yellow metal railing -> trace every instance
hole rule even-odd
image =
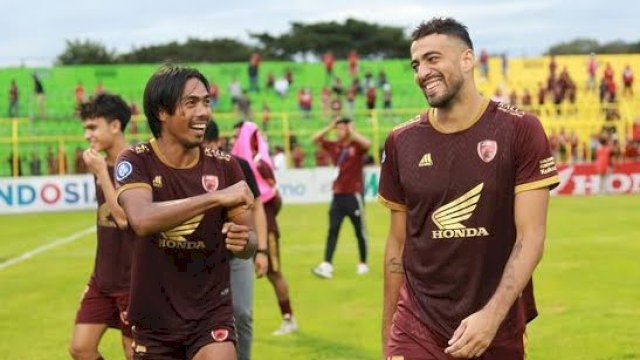
[[[634,116],[640,112],[640,101],[623,101],[618,104],[605,104],[586,102],[556,106],[552,104],[527,108],[526,110],[537,114],[549,136],[563,132],[567,134],[575,132],[579,140],[577,145],[566,144],[558,161],[568,163],[578,160],[590,159],[592,155],[591,137],[599,134],[604,127],[615,128],[619,138],[619,144],[623,147],[632,134]],[[0,126],[11,126],[10,136],[0,136],[0,146],[9,144],[12,156],[12,176],[18,176],[21,146],[28,145],[54,144],[61,156],[57,156],[58,173],[63,174],[70,172],[66,164],[67,146],[84,143],[81,125],[77,124],[77,135],[69,134],[21,135],[21,126],[32,126],[31,120],[22,119],[0,119]],[[272,145],[279,143],[283,145],[288,163],[291,163],[291,140],[294,135],[299,142],[311,145],[310,137],[330,120],[317,111],[309,118],[305,118],[298,112],[271,113],[271,124],[266,133]],[[379,164],[379,152],[389,130],[399,123],[406,121],[425,109],[394,109],[390,112],[383,110],[369,110],[356,111],[353,115],[358,131],[372,140],[372,155],[376,164]],[[136,115],[132,121],[136,123],[138,131],[135,135],[127,128],[127,139],[132,142],[147,141],[151,136],[143,115]],[[214,117],[219,124],[222,136],[231,138],[233,133],[233,124],[239,119],[235,113],[214,113]],[[604,112],[618,111],[619,119],[606,122]]]

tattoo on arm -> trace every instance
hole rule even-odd
[[[401,261],[395,257],[392,257],[388,262],[389,272],[393,274],[404,274],[403,265]]]
[[[506,289],[512,292],[515,286],[514,282],[516,281],[514,271],[514,267],[515,267],[514,263],[520,256],[522,249],[522,241],[517,241],[514,245],[512,252],[508,261],[507,266],[504,272],[504,284]]]

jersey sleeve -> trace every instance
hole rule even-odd
[[[275,175],[273,171],[269,165],[264,161],[263,160],[259,160],[256,165],[257,170],[264,179],[268,181],[271,180],[275,183]]]
[[[148,188],[151,192],[151,178],[149,174],[148,169],[141,154],[135,153],[131,148],[121,153],[116,162],[116,165],[114,169],[114,176],[117,188],[116,199],[124,192],[130,189],[137,188]]]
[[[392,132],[388,137],[385,143],[384,152],[381,161],[381,168],[379,188],[379,192],[377,197],[379,202],[383,205],[392,210],[402,211],[406,211],[406,203],[404,191],[401,184],[399,174],[397,156],[395,144],[395,138]]]
[[[256,181],[255,177],[249,164],[246,160],[240,158],[236,158],[242,170],[247,183],[253,194],[254,198],[260,197],[261,194]]]
[[[225,167],[225,175],[228,181],[227,182],[228,186],[234,185],[240,181],[246,180],[242,169],[238,161],[235,157],[231,156]],[[240,214],[248,209],[247,207],[243,206],[239,206],[227,209],[227,217],[231,219]]]
[[[540,122],[534,115],[527,114],[517,122],[515,131],[514,144],[515,153],[516,179],[515,193],[542,188],[547,188],[551,189],[558,185],[559,181],[555,160],[551,154],[548,139]]]

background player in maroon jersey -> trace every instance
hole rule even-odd
[[[277,217],[282,205],[281,195],[278,191],[273,163],[270,157],[268,144],[255,123],[246,121],[235,124],[236,134],[232,154],[248,161],[251,167],[259,188],[264,207],[267,223],[268,255],[269,265],[267,273],[267,277],[274,288],[282,318],[282,323],[273,333],[273,335],[285,335],[298,331],[298,326],[294,316],[289,294],[289,287],[283,272],[280,251],[280,234]]]
[[[118,198],[136,235],[128,317],[133,326],[134,344],[134,359],[236,359],[234,322],[229,280],[229,262],[231,254],[241,258],[250,258],[255,254],[256,242],[250,208],[254,199],[236,160],[224,152],[201,147],[206,125],[210,118],[208,81],[198,70],[167,65],[151,76],[144,91],[144,111],[155,138],[148,143],[133,146],[119,156],[115,172],[118,185]]]
[[[250,165],[246,160],[236,157],[254,197],[253,209],[256,235],[257,235],[258,248],[254,259],[248,259],[232,258],[230,264],[231,271],[230,277],[235,323],[238,334],[238,360],[250,360],[251,352],[253,328],[253,322],[254,272],[259,279],[267,273],[268,264],[267,221],[263,204],[260,198],[260,191]],[[219,129],[215,121],[208,121],[205,133],[205,140],[202,145],[215,150],[223,148],[222,140],[219,136]]]
[[[359,256],[359,262],[356,274],[363,275],[369,272],[367,261],[367,239],[364,218],[364,205],[362,197],[363,189],[363,174],[364,156],[370,146],[370,141],[354,129],[350,119],[342,117],[336,119],[327,127],[321,130],[313,136],[313,141],[329,153],[336,167],[336,177],[332,186],[333,196],[329,213],[329,228],[325,250],[324,261],[312,269],[313,273],[322,278],[330,279],[333,275],[333,269],[332,262],[338,238],[340,228],[345,216],[349,218],[354,228],[358,242]],[[338,138],[334,141],[330,141],[324,138],[331,130],[335,130]]]
[[[113,167],[118,156],[127,146],[123,133],[131,117],[130,107],[117,95],[103,94],[95,97],[92,101],[81,104],[79,109],[85,136],[91,146],[81,154],[87,167],[95,177],[96,198],[98,203],[97,226],[97,245],[95,267],[77,313],[73,334],[69,350],[73,359],[102,359],[97,346],[108,326],[121,329],[123,349],[127,359],[131,359],[131,328],[123,322],[129,296],[130,272],[133,243],[132,234],[126,230],[127,220],[123,210],[117,203],[113,175]],[[99,152],[104,152],[106,156],[102,156]]]
[[[388,136],[382,163],[379,200],[391,210],[391,223],[385,252],[384,297],[382,332],[385,356],[392,358],[441,360],[481,357],[486,360],[511,360],[524,358],[523,334],[526,322],[536,316],[530,277],[542,255],[545,235],[549,188],[558,184],[557,173],[546,136],[537,118],[507,105],[484,99],[475,88],[473,46],[465,26],[450,18],[435,19],[419,26],[412,35],[411,62],[416,82],[433,109],[397,127]]]

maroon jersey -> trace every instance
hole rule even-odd
[[[224,236],[221,232],[222,226],[227,219],[227,209],[216,207],[190,219],[172,229],[136,239],[132,272],[129,318],[134,325],[152,329],[171,329],[179,332],[187,327],[192,321],[215,317],[222,319],[231,318],[233,313],[229,285],[229,266],[230,254],[225,247]],[[226,153],[208,148],[200,148],[200,155],[197,161],[184,168],[171,167],[154,140],[146,144],[135,145],[120,155],[116,169],[116,179],[119,185],[118,195],[132,188],[146,188],[152,191],[154,203],[182,199],[225,188],[245,179],[236,160]]]
[[[476,119],[469,119],[468,129],[446,135],[434,125],[432,110],[394,129],[387,138],[381,169],[379,200],[389,208],[407,212],[407,235],[403,254],[406,282],[409,294],[416,305],[415,314],[440,336],[449,339],[461,320],[482,308],[495,292],[516,239],[514,212],[515,194],[522,191],[555,186],[558,182],[557,173],[546,136],[537,118],[504,104],[489,101]],[[522,331],[527,318],[535,316],[532,288],[529,284],[522,295],[510,310],[497,334],[496,339],[512,336],[518,331]]]
[[[97,243],[94,270],[90,281],[94,283],[100,291],[109,294],[114,294],[128,292],[129,287],[134,234],[128,230],[122,230],[118,228],[112,216],[109,208],[106,202],[105,196],[101,186],[94,177],[96,193],[96,198],[98,206],[97,219]],[[113,177],[113,167],[108,167],[109,176],[112,183],[115,183]]]
[[[363,177],[364,155],[366,151],[358,142],[352,141],[345,145],[336,141],[329,141],[322,138],[321,143],[322,148],[328,152],[333,162],[338,168],[338,173],[332,188],[334,194],[348,194],[361,193],[363,190]]]

